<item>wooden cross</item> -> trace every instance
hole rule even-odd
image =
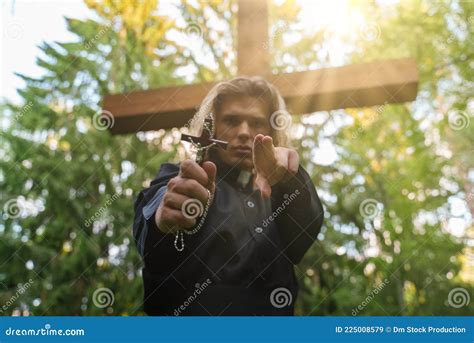
[[[416,98],[419,77],[415,59],[397,59],[301,72],[272,74],[270,68],[268,48],[268,15],[267,0],[238,0],[238,74],[247,76],[260,75],[277,87],[284,98],[291,114],[302,114],[326,110],[371,106],[411,101]],[[106,95],[103,104],[103,109],[111,113],[114,119],[114,124],[110,129],[113,134],[135,133],[134,132],[182,127],[192,118],[203,99],[216,83],[202,83],[182,86],[173,86],[124,94]]]

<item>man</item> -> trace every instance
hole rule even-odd
[[[229,143],[227,148],[210,148],[201,166],[191,159],[183,161],[180,165],[165,163],[149,187],[140,193],[135,203],[134,237],[145,264],[143,271],[145,312],[150,315],[293,315],[298,286],[293,269],[301,260],[318,235],[323,221],[323,209],[315,188],[307,172],[300,166],[298,152],[287,147],[285,117],[284,102],[276,89],[263,79],[241,77],[216,85],[204,100],[194,123],[199,123],[210,111],[215,117],[215,138]],[[187,215],[183,208],[191,202],[196,202],[203,209],[208,203],[209,207],[205,218]],[[193,231],[202,224],[194,235],[183,234],[182,243],[178,239],[180,230]]]

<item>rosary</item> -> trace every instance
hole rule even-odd
[[[175,237],[174,244],[177,251],[180,252],[184,250],[184,237],[183,232],[189,235],[193,235],[199,231],[204,223],[209,208],[213,198],[213,194],[207,189],[209,195],[208,200],[204,208],[198,200],[194,199],[189,199],[183,203],[182,209],[183,215],[189,218],[195,218],[200,217],[198,224],[191,230],[178,230]],[[214,130],[212,113],[211,112],[204,122],[202,131],[200,137],[193,136],[186,134],[181,134],[181,141],[191,142],[197,151],[195,160],[200,166],[204,161],[206,151],[210,148],[215,145],[225,149],[227,148],[228,143],[224,141],[213,139]]]

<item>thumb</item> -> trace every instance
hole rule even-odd
[[[208,183],[207,188],[212,192],[216,191],[215,190],[215,183],[217,167],[216,166],[213,162],[207,161],[202,164],[202,167],[207,174],[208,176]]]
[[[271,195],[271,191],[272,193],[271,187],[267,179],[262,176],[258,173],[256,178],[255,183],[260,190],[261,192],[262,198],[269,198]]]

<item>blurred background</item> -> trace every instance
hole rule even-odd
[[[154,178],[162,162],[179,162],[183,152],[178,129],[112,136],[99,119],[104,94],[226,79],[236,74],[236,1],[111,0],[95,1],[10,1],[1,1],[1,15],[0,186],[0,315],[143,315],[141,261],[131,236],[135,196]],[[292,137],[302,159],[302,164],[311,174],[326,209],[326,219],[318,239],[296,270],[301,289],[296,308],[297,315],[474,315],[474,237],[473,216],[474,144],[473,102],[474,88],[474,2],[413,0],[347,1],[271,0],[270,5],[270,53],[273,72],[301,71],[392,58],[415,57],[420,73],[418,98],[412,103],[314,113],[293,118]]]

